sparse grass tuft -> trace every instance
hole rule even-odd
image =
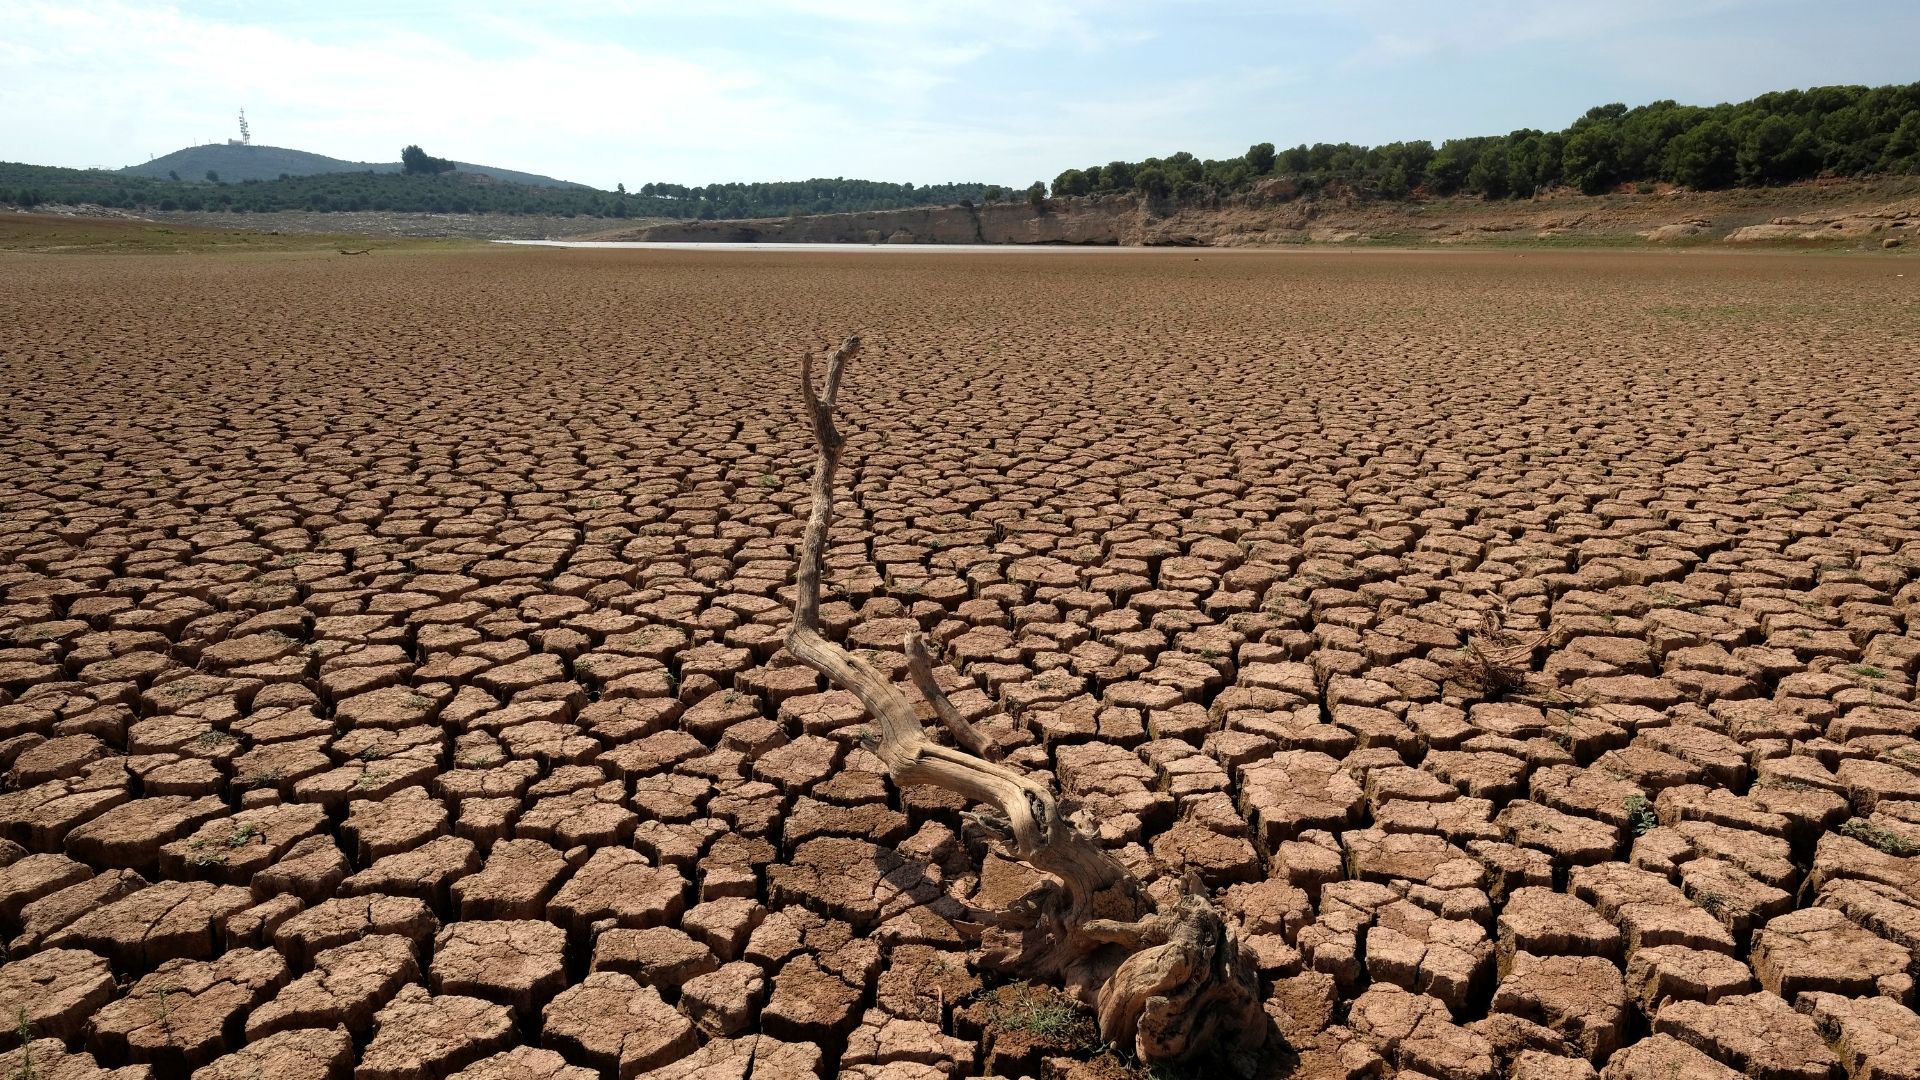
[[[1892,856],[1901,857],[1920,854],[1920,846],[1909,842],[1899,834],[1856,817],[1844,823],[1840,828],[1840,833]]]
[[[191,851],[187,859],[189,865],[201,868],[224,865],[230,852],[264,834],[254,823],[244,822],[235,825],[226,835],[213,840],[197,839],[190,845]]]
[[[1100,1045],[1093,1017],[1088,1009],[1056,989],[1019,981],[981,993],[980,1000],[988,1006],[990,1024],[1002,1032],[1021,1033],[1072,1052],[1091,1052]]]
[[[276,786],[285,778],[278,770],[270,769],[258,772],[245,774],[238,778],[236,782],[241,788],[264,787]]]

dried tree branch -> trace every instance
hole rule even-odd
[[[1062,818],[1056,800],[1044,786],[1008,768],[929,740],[912,703],[880,670],[823,636],[819,630],[819,591],[832,512],[833,486],[844,441],[834,422],[834,407],[844,366],[860,349],[860,339],[850,336],[830,358],[823,397],[814,391],[810,357],[802,363],[803,394],[812,417],[817,451],[811,511],[801,547],[794,620],[786,644],[795,657],[855,695],[873,716],[880,733],[876,751],[897,784],[928,783],[995,806],[1008,822],[1019,857],[1060,878],[1084,918],[1095,914],[1095,896],[1127,878],[1124,867],[1109,853],[1090,842]],[[936,688],[931,698],[937,711],[946,699]]]
[[[785,642],[792,656],[855,695],[874,719],[879,735],[874,750],[896,785],[929,784],[997,809],[1016,857],[1060,883],[1024,909],[1021,930],[989,951],[989,957],[1034,978],[1060,982],[1097,1009],[1103,1038],[1155,1062],[1185,1059],[1212,1047],[1225,1034],[1243,1046],[1262,1037],[1256,979],[1217,908],[1202,895],[1191,893],[1157,911],[1119,859],[1068,821],[1049,786],[988,758],[995,748],[953,705],[935,682],[930,655],[919,633],[909,631],[904,642],[910,677],[959,746],[947,748],[929,738],[913,703],[883,672],[820,633],[819,603],[836,473],[845,441],[833,420],[844,367],[860,350],[859,337],[850,337],[830,356],[823,391],[815,391],[810,354],[801,363],[802,395],[813,427],[816,449],[812,502],[798,557],[793,623]]]
[[[936,715],[959,747],[990,761],[997,761],[1001,756],[999,747],[962,716],[934,679],[931,657],[922,634],[910,631],[904,639],[910,679],[932,706]]]

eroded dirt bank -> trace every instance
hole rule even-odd
[[[598,232],[596,239],[757,242],[1071,244],[1169,246],[1234,246],[1381,241],[1404,244],[1534,241],[1641,244],[1787,242],[1855,246],[1908,242],[1920,221],[1920,180],[1804,184],[1774,189],[1588,197],[1564,192],[1534,200],[1485,202],[1465,199],[1379,204],[1339,198],[1283,198],[1275,185],[1207,207],[1156,206],[1132,195],[1052,200],[1038,209],[1024,202],[736,221],[686,221]]]

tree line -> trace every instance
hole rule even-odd
[[[452,170],[452,163],[407,146],[402,173],[333,173],[224,184],[211,172],[204,181],[0,163],[0,203],[30,207],[45,203],[92,203],[129,210],[312,211],[383,211],[631,218],[737,218],[868,211],[1022,198],[1041,206],[1047,198],[1133,192],[1155,201],[1195,202],[1245,192],[1270,180],[1286,181],[1266,189],[1283,198],[1329,190],[1392,200],[1416,195],[1521,198],[1566,185],[1591,195],[1665,182],[1701,189],[1778,184],[1817,177],[1920,173],[1920,83],[1881,87],[1837,86],[1769,93],[1744,102],[1704,107],[1661,101],[1631,109],[1619,103],[1592,108],[1563,131],[1518,130],[1505,135],[1365,145],[1319,143],[1282,149],[1261,142],[1239,157],[1205,161],[1190,153],[1072,168],[1020,191],[972,182],[917,186],[836,177],[784,182],[693,185],[648,181],[635,191],[528,187]]]
[[[0,163],[0,201],[26,207],[49,203],[90,203],[127,210],[261,212],[290,210],[464,213],[602,217],[671,216],[667,207],[647,206],[614,193],[585,188],[543,188],[496,182],[476,174],[434,171],[411,173],[344,172],[224,183],[212,178],[205,182],[143,177],[105,170],[83,170]]]
[[[942,206],[982,201],[989,185],[977,183],[950,183],[924,186],[842,178],[819,178],[801,181],[710,184],[700,187],[661,182],[644,183],[638,190],[639,197],[669,200],[684,210],[676,216],[701,217],[761,217],[899,209],[920,206]]]
[[[404,152],[402,173],[346,172],[224,183],[212,172],[204,181],[145,177],[118,172],[0,163],[0,203],[22,206],[87,203],[128,210],[266,212],[286,210],[466,213],[612,218],[711,218],[756,217],[893,209],[923,205],[949,205],[982,199],[986,184],[920,186],[838,178],[774,183],[687,185],[652,182],[631,193],[622,185],[612,192],[583,187],[533,187],[501,182],[479,175],[453,171],[452,163],[409,145]]]
[[[1436,146],[1424,139],[1370,146],[1321,143],[1278,149],[1271,143],[1254,144],[1242,157],[1203,161],[1190,153],[1064,170],[1049,187],[1052,198],[1132,191],[1156,200],[1188,201],[1242,192],[1269,178],[1285,179],[1294,193],[1307,194],[1337,186],[1357,195],[1393,199],[1416,195],[1520,198],[1565,185],[1590,195],[1663,182],[1704,190],[1778,184],[1818,177],[1920,172],[1920,82],[1901,86],[1835,86],[1767,93],[1745,102],[1702,107],[1665,100],[1631,109],[1619,103],[1593,107],[1563,131],[1517,130],[1505,135],[1449,139]],[[1036,181],[1027,196],[1047,186]]]

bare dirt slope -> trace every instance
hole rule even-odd
[[[121,214],[67,214],[0,211],[0,251],[28,254],[123,253],[174,254],[182,253],[306,251],[361,254],[402,249],[477,247],[481,244],[453,238],[357,234],[337,231],[274,229],[257,220],[254,227],[211,227],[150,220]]]
[[[386,211],[288,211],[265,213],[238,213],[215,211],[154,211],[147,215],[158,221],[202,227],[274,230],[291,234],[334,233],[396,237],[447,237],[486,240],[567,238],[605,230],[612,222],[606,219],[549,215],[467,214]],[[655,223],[660,219],[644,219],[631,223],[638,226]]]
[[[794,390],[797,355],[859,330],[869,343],[841,396],[850,444],[824,617],[831,633],[888,667],[908,625],[939,641],[953,697],[1023,767],[1056,779],[1110,846],[1162,889],[1191,871],[1217,890],[1258,965],[1292,1076],[1907,1076],[1920,928],[1920,582],[1920,295],[1902,260],[1700,253],[702,254],[546,250],[0,258],[0,934],[0,996],[33,1043],[0,1042],[0,1073],[150,1063],[159,1077],[830,1077],[1120,1076],[1058,1002],[1018,988],[983,1001],[966,934],[970,906],[1003,903],[1023,886],[944,796],[891,789],[861,744],[863,716],[778,650],[810,456]]]
[[[115,222],[170,226],[179,229],[216,230],[291,236],[354,236],[379,239],[428,238],[492,240],[561,239],[606,231],[611,219],[541,215],[469,214],[384,211],[280,211],[257,213],[222,211],[137,211],[88,205],[46,205],[28,212],[0,207],[0,227],[12,230],[63,221],[76,225]],[[636,219],[625,224],[630,228],[656,223],[662,219]]]
[[[1703,192],[1679,190],[1589,197],[1563,190],[1529,200],[1450,199],[1379,202],[1332,196],[1297,198],[1282,181],[1202,207],[1149,204],[1132,195],[1051,200],[1038,209],[1023,202],[740,221],[685,221],[604,231],[595,238],[644,240],[878,243],[1107,244],[1159,246],[1262,246],[1312,243],[1657,245],[1764,242],[1865,247],[1908,243],[1920,218],[1920,180],[1823,181],[1780,188]]]

